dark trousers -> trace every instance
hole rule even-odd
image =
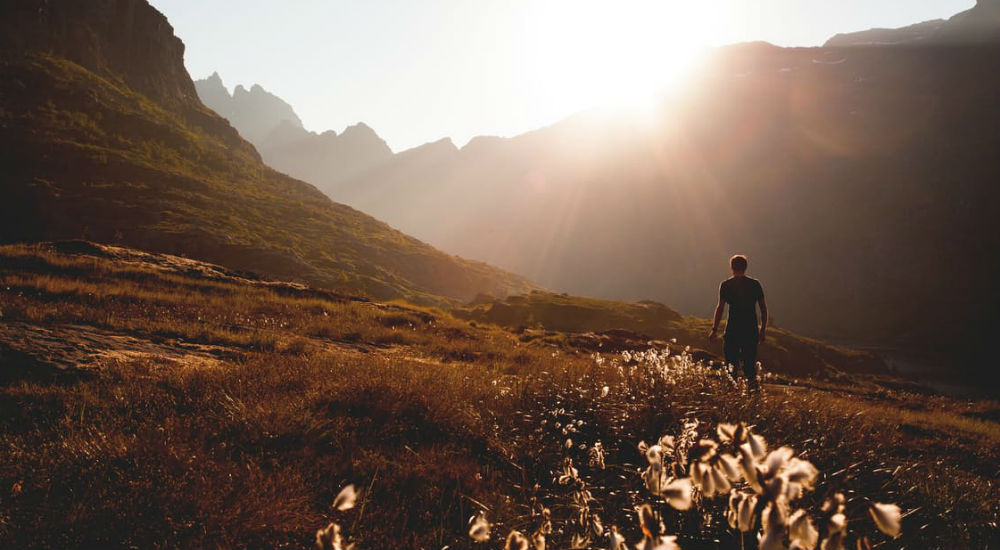
[[[758,347],[758,333],[754,332],[728,334],[724,335],[724,352],[726,363],[734,368],[732,375],[736,376],[741,369],[751,388],[757,388],[757,374],[756,359]]]

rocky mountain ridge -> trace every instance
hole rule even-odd
[[[879,28],[856,32],[836,34],[825,43],[823,47],[834,47],[876,45],[916,46],[937,45],[963,45],[1000,42],[1000,0],[977,0],[976,5],[947,19],[936,19],[894,29]]]
[[[80,238],[200,259],[285,280],[300,281],[381,298],[401,298],[428,303],[467,300],[481,292],[502,295],[534,286],[526,280],[483,264],[447,255],[345,205],[334,203],[314,187],[277,172],[262,163],[256,150],[224,119],[202,105],[182,62],[183,46],[163,15],[142,0],[98,0],[82,3],[71,0],[22,0],[0,4],[3,36],[0,40],[0,165],[4,166],[4,199],[0,204],[0,242],[75,239]]]
[[[240,84],[230,96],[217,71],[207,78],[195,81],[197,92],[204,104],[231,122],[240,134],[255,146],[267,164],[294,177],[310,182],[330,195],[337,184],[387,160],[392,157],[392,151],[373,129],[361,122],[348,127],[339,136],[333,129],[318,133],[306,130],[292,107],[285,101],[255,83],[248,91]]]

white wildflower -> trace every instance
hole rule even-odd
[[[736,425],[727,423],[720,423],[717,427],[717,433],[720,441],[724,443],[728,442],[733,440],[737,427]]]
[[[767,447],[765,439],[762,436],[750,433],[748,439],[748,443],[755,459],[759,460],[764,458],[767,451]]]
[[[529,541],[522,533],[516,530],[512,530],[508,535],[505,543],[504,550],[529,550]]]
[[[558,483],[564,485],[570,484],[578,478],[578,470],[573,465],[573,460],[569,457],[565,457],[562,474],[558,479]]]
[[[846,516],[842,513],[837,513],[830,517],[827,526],[828,533],[827,538],[822,541],[821,546],[821,550],[844,550],[845,544],[847,521]]]
[[[340,532],[340,526],[335,523],[330,523],[326,528],[318,530],[316,534],[316,546],[321,550],[342,550],[342,538]]]
[[[740,503],[737,519],[737,525],[741,532],[749,532],[753,529],[755,516],[755,511],[757,503],[757,499],[756,495],[746,495]]]
[[[901,526],[901,511],[899,506],[892,504],[872,503],[869,509],[871,515],[878,529],[884,533],[894,538],[900,536]]]
[[[718,466],[711,468],[711,472],[710,474],[712,478],[716,494],[721,495],[728,493],[732,487],[727,476],[722,469],[722,468]]]
[[[678,510],[688,510],[692,504],[691,495],[693,487],[690,478],[680,478],[672,481],[661,488],[659,495],[665,499],[669,505]]]
[[[786,464],[795,452],[791,448],[784,446],[775,450],[768,454],[764,463],[767,469],[766,471],[769,476],[772,476],[778,473]]]
[[[534,550],[545,550],[546,546],[546,538],[544,533],[540,531],[535,531],[531,536],[531,544]]]
[[[357,498],[357,493],[353,484],[351,484],[346,486],[342,489],[334,500],[332,507],[337,510],[342,511],[348,510],[354,506]]]
[[[809,516],[805,510],[799,509],[789,517],[789,535],[792,543],[806,549],[814,549],[818,541],[818,532]]]
[[[485,512],[481,512],[480,514],[470,519],[470,525],[469,536],[476,542],[485,542],[489,540],[491,526],[486,517]]]
[[[609,550],[627,550],[624,537],[619,533],[616,526],[611,526],[607,533],[608,538]]]
[[[718,467],[724,472],[729,481],[736,482],[740,480],[741,476],[739,469],[739,464],[737,459],[731,455],[726,453],[719,455]]]
[[[800,484],[805,490],[813,490],[815,482],[818,475],[818,471],[813,464],[808,461],[796,458],[792,458],[786,466],[786,474],[790,482]]]
[[[648,446],[645,453],[647,460],[651,466],[658,468],[662,465],[663,448],[659,445]]]
[[[739,466],[744,478],[755,492],[762,492],[762,488],[758,479],[756,463],[749,443],[744,443],[738,447],[740,454],[740,461]]]
[[[782,497],[767,504],[763,511],[762,518],[763,535],[759,539],[759,546],[760,550],[780,550],[785,548],[783,541],[785,528],[788,519],[787,514],[787,507]]]

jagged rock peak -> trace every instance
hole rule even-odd
[[[505,138],[500,136],[483,135],[474,137],[460,150],[467,151],[471,151],[478,150],[509,141],[509,138]]]
[[[371,136],[378,137],[376,132],[369,126],[363,122],[358,122],[356,124],[349,126],[342,132],[341,136]]]
[[[154,99],[171,103],[197,104],[198,100],[193,84],[183,64],[184,44],[175,35],[165,16],[143,0],[10,0],[0,1],[0,49],[25,53],[42,52],[66,58],[96,73],[122,79],[130,86]]]
[[[194,82],[196,90],[203,103],[210,106],[221,101],[228,101],[232,97],[228,90],[225,86],[218,72],[213,72],[212,75],[206,78],[197,80]]]
[[[458,152],[459,148],[454,143],[450,137],[446,137],[435,141],[426,143],[400,152],[399,155],[403,157],[420,157],[428,155],[450,155]]]

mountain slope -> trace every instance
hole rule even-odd
[[[0,205],[0,241],[76,238],[118,242],[143,249],[186,255],[276,277],[363,292],[379,298],[403,297],[419,301],[465,300],[481,292],[502,295],[532,286],[525,280],[485,265],[449,256],[347,206],[334,203],[313,187],[264,166],[256,152],[226,121],[203,106],[182,63],[183,46],[161,14],[141,0],[87,2],[17,0],[0,6],[0,156],[5,200]]]
[[[770,306],[781,326],[826,339],[918,350],[942,365],[974,367],[988,357],[991,336],[1000,325],[996,217],[1000,175],[1000,74],[1000,48],[991,45],[918,47],[780,48],[765,44],[748,44],[721,49],[686,93],[664,100],[655,113],[631,118],[616,112],[592,111],[518,137],[475,139],[461,150],[429,159],[419,151],[401,155],[338,187],[332,197],[377,216],[438,247],[525,274],[541,284],[575,294],[627,300],[656,299],[691,314],[707,316],[715,305],[717,283],[727,276],[727,258],[737,251],[750,254],[752,272],[764,282]]]
[[[302,122],[289,104],[257,85],[253,85],[249,91],[241,85],[237,86],[231,96],[225,87],[217,71],[207,78],[194,82],[196,92],[203,103],[211,109],[228,120],[239,132],[241,136],[255,144],[260,143],[280,124],[285,123],[302,130]]]
[[[973,8],[959,13],[946,20],[939,19],[924,22],[897,29],[880,28],[850,33],[837,34],[825,43],[825,47],[876,45],[952,45],[1000,42],[1000,0],[978,0]]]
[[[330,130],[318,134],[306,130],[290,105],[256,84],[248,91],[238,85],[233,95],[229,94],[217,72],[209,77],[195,82],[197,93],[204,104],[231,122],[240,134],[252,143],[269,166],[313,184],[328,194],[342,181],[390,159],[393,154],[387,144],[367,125],[359,123],[349,127],[340,134]]]

